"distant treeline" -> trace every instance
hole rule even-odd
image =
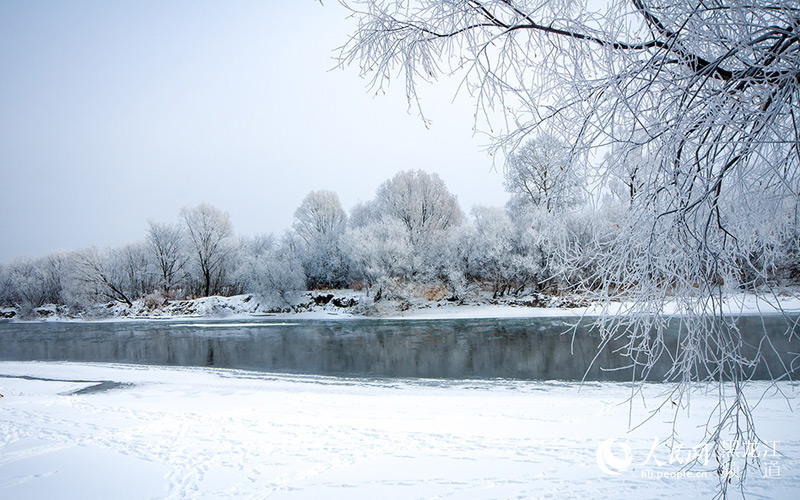
[[[335,192],[310,191],[295,212],[293,227],[280,236],[235,237],[228,213],[207,204],[181,209],[177,223],[151,222],[144,240],[118,248],[102,249],[92,248],[15,261],[0,267],[0,304],[28,312],[45,304],[60,304],[77,310],[112,301],[130,305],[139,298],[156,305],[168,299],[254,293],[278,305],[289,303],[291,294],[302,290],[332,288],[366,289],[375,301],[399,295],[412,284],[421,285],[439,298],[462,300],[478,290],[499,296],[530,291],[555,293],[566,290],[588,291],[610,283],[596,283],[606,254],[633,250],[616,248],[615,235],[634,196],[634,185],[620,183],[590,209],[582,175],[563,159],[551,154],[544,160],[538,153],[548,144],[527,145],[510,159],[505,182],[511,198],[505,208],[474,206],[468,218],[438,175],[418,170],[400,172],[380,186],[371,201],[357,205],[347,216]],[[740,283],[756,284],[746,276],[795,277],[798,271],[796,242],[788,241],[780,254],[783,258],[760,262],[758,254],[741,265]]]

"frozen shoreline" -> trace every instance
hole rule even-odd
[[[630,386],[617,383],[526,382],[503,380],[385,380],[263,374],[231,370],[104,364],[0,362],[0,461],[0,496],[7,498],[44,498],[58,490],[60,498],[166,498],[264,498],[297,499],[334,498],[542,498],[651,499],[682,495],[687,498],[712,498],[716,486],[715,463],[694,469],[699,477],[679,476],[679,463],[669,464],[669,449],[653,441],[666,439],[671,432],[672,405],[632,432],[627,424],[629,409],[634,423],[645,418],[665,396],[666,385],[645,385],[646,409],[638,401],[629,407]],[[753,397],[767,391],[756,412],[763,440],[775,442],[776,456],[765,456],[763,474],[756,470],[748,476],[747,491],[757,497],[793,500],[800,492],[800,426],[796,425],[800,401],[797,386],[780,382],[781,395],[765,384],[754,383],[747,389]],[[718,400],[715,391],[701,387],[693,394],[689,409],[679,409],[678,438],[688,446],[702,442],[702,425]],[[600,452],[610,439],[631,449],[632,461],[612,475],[601,469]],[[102,380],[125,384],[114,389],[74,395]]]
[[[365,314],[356,307],[343,307],[330,304],[314,304],[314,297],[327,294],[345,302],[362,303],[366,300],[362,293],[347,290],[306,292],[303,307],[294,312],[266,312],[259,310],[258,302],[251,294],[228,297],[214,296],[190,300],[174,301],[160,309],[148,310],[138,300],[131,309],[118,304],[106,306],[108,317],[73,317],[64,314],[53,305],[40,308],[38,319],[22,320],[16,315],[12,321],[82,321],[105,322],[140,320],[179,321],[187,320],[250,319],[308,320],[384,319],[402,320],[535,318],[546,317],[576,317],[624,314],[627,304],[618,302],[610,303],[605,309],[599,304],[577,307],[530,307],[524,299],[493,304],[486,300],[463,304],[457,304],[444,301],[420,301],[413,304],[406,310],[399,310],[396,304],[388,302],[379,314]],[[742,293],[728,296],[724,299],[725,313],[736,316],[762,314],[800,313],[800,291],[791,289],[768,299]],[[675,307],[668,304],[665,310],[666,314],[678,314]]]
[[[457,305],[426,309],[419,308],[397,315],[387,316],[387,319],[458,319],[507,318],[562,317],[576,317],[606,315],[614,315],[624,313],[626,305],[622,303],[612,303],[606,311],[599,305],[591,305],[587,307],[561,308],[542,308],[494,305]],[[726,298],[726,313],[734,316],[743,315],[793,313],[800,313],[800,298],[793,296],[780,297],[780,309],[771,301],[766,301],[751,295],[740,294]],[[670,310],[668,305],[667,314],[678,314],[674,309]]]

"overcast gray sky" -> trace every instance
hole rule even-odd
[[[446,82],[425,92],[424,107],[433,124],[428,130],[414,113],[408,113],[402,80],[395,81],[386,95],[372,96],[355,67],[333,70],[335,49],[344,42],[354,23],[338,3],[329,1],[323,8],[312,0],[270,1],[52,1],[0,0],[0,221],[0,261],[90,246],[115,246],[144,238],[147,220],[175,221],[180,208],[208,202],[230,213],[237,234],[280,233],[291,225],[293,212],[310,189],[336,190],[347,211],[358,201],[370,199],[378,185],[402,169],[421,168],[440,175],[468,213],[473,204],[503,205],[507,197],[502,188],[502,175],[492,169],[492,160],[482,149],[488,139],[472,133],[472,103],[465,94],[454,102],[455,85]]]

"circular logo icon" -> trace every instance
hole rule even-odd
[[[618,443],[613,439],[608,439],[599,446],[596,455],[597,466],[606,474],[614,476],[619,475],[629,467],[632,462],[632,452],[629,446],[624,443]]]

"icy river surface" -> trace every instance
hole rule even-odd
[[[49,322],[0,324],[0,361],[54,361],[109,362],[154,365],[231,368],[278,373],[383,377],[464,378],[510,378],[530,380],[631,380],[630,362],[616,351],[621,342],[614,342],[600,351],[600,338],[591,330],[589,321],[572,331],[574,318],[401,320],[358,319],[333,321],[257,319],[232,320],[135,320],[115,322]],[[772,317],[743,316],[737,323],[753,347],[762,340],[765,327],[772,348],[755,371],[755,379],[766,379],[770,369],[773,374],[780,371],[779,356],[786,367],[791,365],[790,352],[797,352],[787,336],[787,319],[776,315]],[[659,378],[667,364],[663,363],[650,375]],[[668,343],[674,345],[677,336],[677,330],[667,335]],[[744,354],[753,353],[755,349],[745,347]]]

